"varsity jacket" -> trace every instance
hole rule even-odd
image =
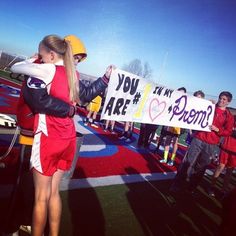
[[[54,97],[49,95],[45,86],[41,85],[39,80],[39,85],[37,89],[29,84],[23,87],[23,95],[25,100],[34,114],[37,113],[42,113],[54,116],[66,117],[73,113],[70,105]],[[88,103],[94,99],[98,95],[105,90],[108,84],[108,80],[105,75],[103,77],[99,78],[87,87],[79,79],[79,97],[82,104]],[[77,73],[78,77],[80,75]]]

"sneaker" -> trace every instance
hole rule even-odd
[[[88,118],[84,118],[83,122],[84,122],[85,125],[88,125],[89,121],[89,119]]]
[[[119,138],[120,140],[124,140],[128,138],[124,136],[120,136]]]
[[[86,117],[83,122],[85,126],[88,126],[89,122],[89,121]]]
[[[109,129],[110,133],[114,134],[116,132],[111,128]]]
[[[131,142],[131,139],[130,138],[126,138],[125,141],[126,142]]]
[[[13,236],[19,236],[20,235],[18,229],[17,231],[9,234],[2,234],[0,235]]]
[[[169,166],[173,166],[174,165],[174,161],[171,160],[167,162],[168,167]]]
[[[163,159],[162,159],[158,162],[163,163],[167,163],[167,160]]]
[[[99,128],[97,127],[99,126],[94,123],[92,123],[91,126],[95,128]]]
[[[109,130],[106,128],[104,128],[104,132],[107,132]]]
[[[29,234],[31,234],[31,226],[23,225],[21,225],[20,228],[20,230],[25,232]]]

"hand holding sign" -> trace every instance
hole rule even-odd
[[[113,65],[109,65],[106,70],[105,75],[107,79],[111,79],[110,78],[112,71],[116,69],[117,68]]]

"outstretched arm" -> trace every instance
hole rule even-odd
[[[27,85],[22,87],[23,91],[24,98],[27,103],[33,112],[34,113],[41,113],[61,117],[65,117],[67,116],[72,117],[76,111],[75,107],[59,99],[48,94],[47,90],[46,85],[42,80],[35,78],[31,78],[27,81]],[[79,82],[79,95],[81,103],[85,103],[89,102],[106,89],[113,67],[114,66],[109,66],[106,71],[103,77],[99,78],[95,81],[89,86],[87,87],[81,82]]]
[[[108,80],[105,75],[103,77],[99,78],[91,84],[89,86],[85,86],[79,79],[79,96],[81,104],[89,103],[91,101],[102,92],[104,92],[107,86],[108,82]]]
[[[101,77],[99,78],[87,87],[81,82],[79,82],[79,97],[82,104],[87,103],[91,101],[102,92],[104,92],[107,87],[111,74],[112,70],[115,69],[115,66],[111,65],[107,67],[105,74]]]

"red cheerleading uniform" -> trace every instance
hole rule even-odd
[[[17,119],[17,123],[20,128],[20,133],[25,136],[28,136],[33,137],[34,123],[34,118],[35,120],[34,114],[37,113],[53,114],[54,116],[61,117],[65,117],[70,116],[70,113],[71,105],[63,101],[49,95],[48,96],[47,88],[43,89],[41,89],[37,88],[37,92],[34,96],[29,98],[29,100],[32,100],[34,105],[37,104],[37,108],[41,108],[35,111],[34,107],[30,107],[28,104],[28,100],[26,104],[25,98],[25,94],[29,94],[33,92],[31,91],[26,91],[27,89],[27,82],[26,84],[27,79],[25,78],[24,82],[23,80],[20,96],[18,102],[18,104],[16,113]],[[39,64],[42,62],[37,59],[33,63]],[[77,76],[78,76],[79,79],[79,73]]]
[[[57,169],[66,170],[70,169],[71,163],[74,156],[76,140],[75,135],[75,129],[73,121],[70,117],[74,116],[75,109],[70,100],[68,83],[64,66],[63,65],[63,61],[59,61],[55,64],[47,63],[39,64],[33,63],[34,59],[30,59],[28,60],[16,63],[11,68],[11,72],[28,75],[27,85],[22,87],[24,98],[35,116],[34,131],[34,141],[32,149],[31,162],[31,166],[44,175],[51,176]],[[108,79],[105,75],[98,79],[88,87],[79,81],[79,95],[81,103],[85,103],[89,102],[107,88]],[[23,121],[28,112],[27,110],[25,113],[21,113]]]
[[[18,103],[16,114],[18,127],[19,125],[22,131],[23,130],[24,133],[23,134],[27,136],[32,136],[33,136],[34,118],[34,116],[31,110],[27,104],[25,102],[23,95],[23,91],[21,90],[20,96],[18,102]],[[22,84],[22,87],[26,86],[25,80]],[[28,132],[28,135],[27,134]]]
[[[35,169],[44,175],[51,176],[59,169],[66,171],[70,169],[73,158],[75,153],[76,147],[76,136],[74,122],[72,118],[68,117],[62,118],[39,113],[35,115],[34,131],[35,131],[33,147],[32,148],[31,163],[31,167]],[[58,98],[68,103],[71,103],[70,98],[68,81],[67,78],[65,68],[64,66],[56,66],[56,70],[53,78],[50,84],[47,85],[48,91],[50,95]]]

